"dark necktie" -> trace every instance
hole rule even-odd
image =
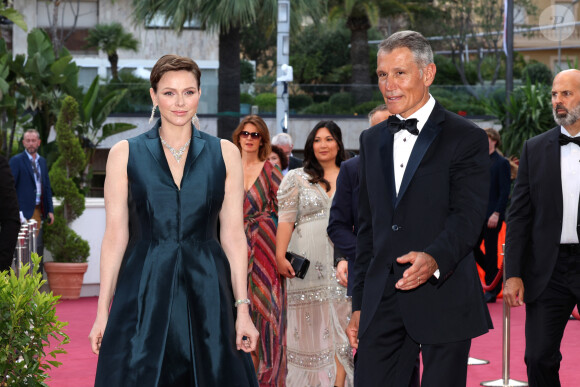
[[[562,146],[566,145],[570,143],[573,143],[579,146],[580,146],[580,137],[571,137],[566,135],[562,133],[560,133],[559,138],[559,144]]]
[[[32,160],[31,163],[32,169],[34,174],[37,180],[38,179],[40,178],[38,169],[35,160]]]
[[[417,129],[417,125],[418,119],[413,119],[401,120],[397,117],[395,115],[391,115],[387,120],[387,124],[390,132],[394,134],[402,130],[407,130],[410,134],[417,135],[419,134],[419,130]]]

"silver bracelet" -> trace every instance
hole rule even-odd
[[[246,298],[247,299],[240,299],[236,300],[234,306],[237,307],[242,304],[250,304],[250,299]]]

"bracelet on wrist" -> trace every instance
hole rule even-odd
[[[234,306],[237,307],[242,304],[250,304],[250,299],[246,298],[247,299],[240,299],[236,300]]]

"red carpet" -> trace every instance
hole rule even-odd
[[[69,352],[64,355],[59,355],[58,360],[64,364],[50,373],[51,377],[48,381],[49,387],[82,387],[93,386],[96,368],[97,358],[91,351],[88,339],[88,335],[96,313],[97,299],[93,297],[63,302],[57,306],[57,314],[61,320],[68,321],[67,332],[70,336],[72,342],[64,347]],[[473,340],[470,356],[476,358],[489,360],[490,364],[469,366],[467,386],[471,387],[479,386],[482,381],[502,379],[502,304],[499,298],[497,303],[489,305],[495,329],[483,336]],[[580,361],[580,321],[570,320],[567,326],[562,346],[563,359],[560,374],[562,386],[577,386],[579,378],[576,368]],[[511,379],[527,381],[523,360],[524,348],[524,325],[525,311],[524,307],[512,309],[511,336]]]

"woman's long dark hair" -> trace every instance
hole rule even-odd
[[[330,191],[331,187],[330,183],[324,178],[324,169],[318,161],[315,156],[313,148],[314,140],[319,129],[323,128],[327,128],[334,139],[337,143],[339,148],[335,160],[335,165],[340,166],[342,162],[347,159],[342,140],[342,135],[340,127],[333,121],[320,121],[310,132],[307,138],[304,149],[304,171],[310,175],[310,179],[309,182],[313,184],[319,183],[325,187],[327,192]]]

